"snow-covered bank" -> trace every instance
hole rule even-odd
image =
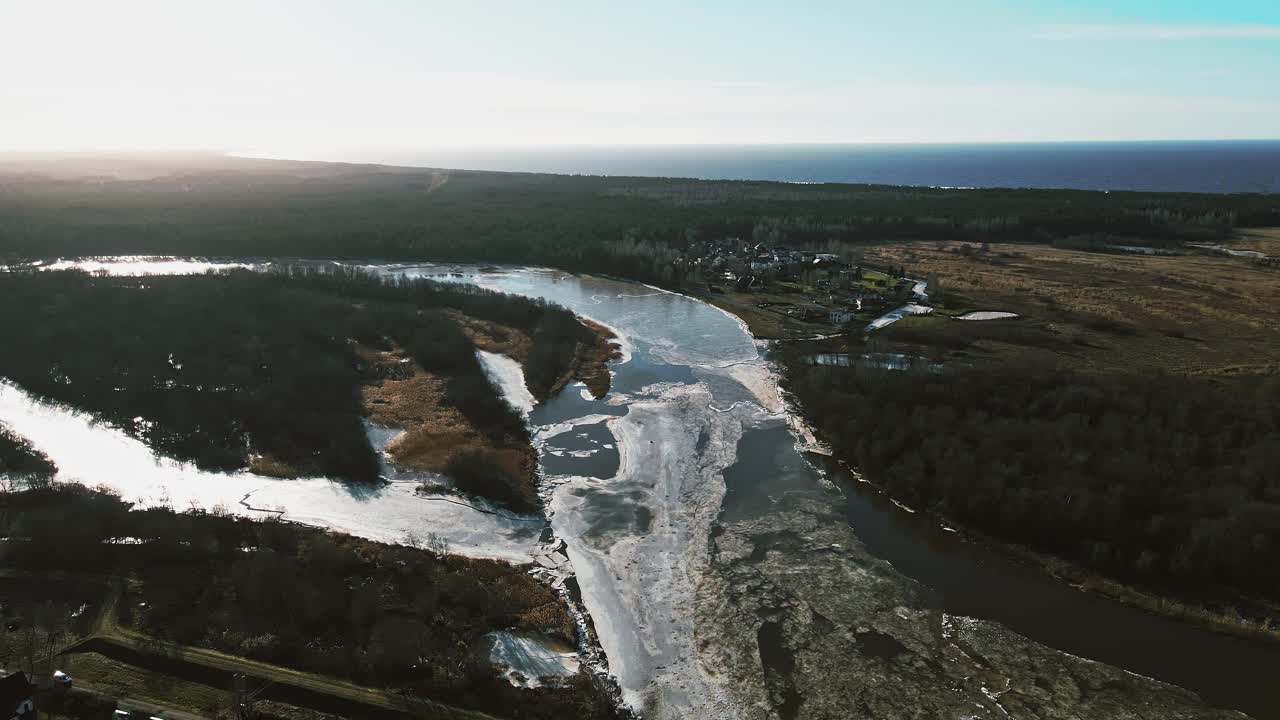
[[[202,470],[189,463],[158,456],[140,441],[88,414],[60,405],[42,402],[11,383],[0,382],[0,420],[49,456],[58,466],[57,480],[109,486],[140,507],[169,506],[177,510],[216,508],[253,517],[276,514],[283,519],[335,530],[383,542],[402,543],[411,532],[422,538],[431,532],[448,540],[451,553],[526,563],[545,523],[542,517],[515,515],[480,502],[449,496],[423,496],[414,492],[422,478],[413,473],[394,472],[392,482],[376,485],[349,483],[323,478],[277,479],[246,472],[220,473]],[[389,439],[393,435],[373,429],[370,437]]]
[[[99,273],[116,276],[175,275],[202,274],[206,272],[239,269],[260,269],[265,267],[262,263],[203,260],[198,259],[155,256],[134,256],[128,257],[84,258],[60,259],[50,263],[36,265],[42,270],[59,270],[76,269],[91,273]]]
[[[527,417],[536,404],[536,400],[526,386],[523,370],[518,362],[504,355],[477,349],[476,354],[490,379],[499,389],[507,402]]]
[[[1019,315],[1015,313],[1002,311],[975,311],[956,316],[956,319],[970,321],[982,321],[1017,318]]]

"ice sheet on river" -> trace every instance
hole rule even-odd
[[[604,482],[576,477],[558,488],[551,506],[556,534],[568,542],[569,553],[602,645],[629,705],[659,712],[658,717],[713,717],[712,708],[726,710],[732,705],[723,687],[706,679],[694,638],[691,566],[705,565],[705,540],[718,509],[723,486],[715,477],[732,456],[744,415],[759,411],[746,406],[727,414],[710,410],[711,395],[701,384],[652,387],[653,395],[632,399],[627,416],[608,420],[620,452],[620,467],[615,477]]]
[[[990,621],[952,616],[939,609],[927,589],[899,574],[890,564],[871,555],[828,500],[801,497],[777,512],[722,525],[713,542],[714,569],[698,584],[696,621],[706,662],[733,679],[739,718],[775,719],[774,708],[787,708],[793,718],[949,718],[1043,720],[1063,718],[1121,718],[1143,720],[1243,718],[1237,713],[1207,708],[1190,692],[1118,669],[1047,648]]]

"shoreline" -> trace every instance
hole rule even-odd
[[[908,512],[921,513],[940,528],[956,534],[964,541],[990,550],[1031,568],[1045,576],[1081,592],[1097,595],[1145,612],[1225,635],[1270,643],[1280,643],[1280,625],[1265,626],[1240,615],[1243,623],[1224,614],[1214,612],[1202,606],[1195,606],[1169,595],[1164,595],[1101,575],[1066,559],[1038,551],[1030,547],[997,539],[969,526],[955,522],[931,510],[920,510],[904,506],[880,485],[868,479],[841,458],[832,456],[856,481],[864,483]]]
[[[926,509],[924,513],[935,524],[958,534],[964,541],[980,545],[1008,558],[1032,567],[1045,576],[1082,592],[1091,593],[1139,610],[1218,633],[1244,639],[1280,644],[1280,624],[1261,621],[1239,614],[1235,617],[1167,595],[1104,576],[1068,560],[1020,544],[1003,541]],[[826,440],[809,422],[802,408],[780,384],[786,414],[793,427],[803,429],[803,433],[826,445]],[[756,339],[769,343],[771,348],[790,339],[756,333],[748,320],[715,301],[714,296],[695,294],[689,296],[733,316]],[[831,459],[838,463],[858,481],[868,483],[879,493],[910,512],[919,510],[902,506],[899,500],[881,486],[866,478],[843,458],[832,454]],[[836,483],[832,484],[844,495],[845,491]]]

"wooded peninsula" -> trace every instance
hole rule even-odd
[[[574,378],[599,383],[608,354],[605,334],[559,307],[461,284],[419,279],[385,279],[360,270],[299,268],[262,273],[245,270],[186,277],[119,278],[72,272],[0,272],[0,322],[20,340],[0,348],[0,373],[36,395],[96,413],[161,453],[214,470],[247,470],[284,477],[325,475],[360,482],[376,481],[381,467],[365,427],[365,418],[405,431],[389,450],[393,460],[410,468],[449,473],[458,490],[489,498],[519,512],[537,511],[536,459],[523,418],[503,398],[476,358],[477,347],[509,348],[523,363],[529,392],[543,399]],[[41,466],[18,440],[3,436],[3,456],[18,469]]]

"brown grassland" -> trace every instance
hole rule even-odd
[[[1240,250],[1252,250],[1259,251],[1271,256],[1280,256],[1280,228],[1259,228],[1242,231],[1239,236],[1230,246]]]
[[[361,387],[367,416],[373,423],[405,430],[388,446],[388,453],[397,464],[419,471],[449,473],[450,463],[469,453],[482,452],[502,469],[506,476],[519,479],[520,491],[527,503],[536,503],[537,454],[532,445],[526,442],[500,447],[477,428],[469,418],[446,401],[447,380],[423,369],[400,349],[385,351],[360,346],[358,353],[376,379]],[[620,355],[612,333],[598,324],[583,320],[599,341],[590,346],[578,344],[573,360],[565,374],[552,388],[552,395],[573,380],[583,381],[594,395],[601,397],[607,394],[611,380],[608,363]],[[449,314],[478,349],[506,355],[523,364],[527,363],[533,343],[525,332],[500,324],[469,317],[456,311]],[[268,458],[255,458],[255,467],[270,471],[272,461]]]
[[[362,391],[369,419],[374,423],[405,430],[387,448],[395,462],[406,467],[427,472],[445,473],[451,460],[460,453],[469,450],[485,449],[513,477],[525,478],[531,493],[535,484],[536,454],[532,446],[526,443],[518,447],[495,447],[493,442],[478,430],[464,414],[447,402],[445,380],[422,369],[399,351],[377,351],[363,348],[359,351],[366,361],[383,368],[384,380],[363,386]]]
[[[918,243],[879,246],[867,252],[868,262],[906,265],[917,277],[935,273],[941,290],[942,314],[934,317],[912,318],[892,326],[876,339],[892,343],[932,344],[994,361],[1013,361],[1086,370],[1115,369],[1157,369],[1176,373],[1221,375],[1276,372],[1280,356],[1280,271],[1242,258],[1196,255],[1173,256],[1113,255],[1060,249],[1041,245],[991,245],[987,253],[960,243]],[[952,320],[944,314],[969,310],[999,310],[1020,314],[1017,320],[970,322]]]

